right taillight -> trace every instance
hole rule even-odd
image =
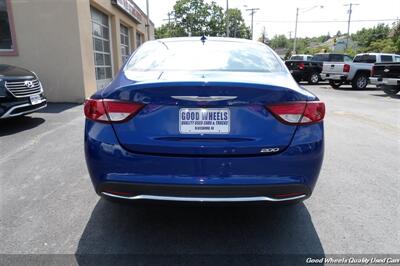
[[[344,64],[343,67],[343,72],[347,73],[350,72],[350,65],[348,64]]]
[[[376,72],[375,65],[374,65],[371,70],[371,75],[369,76],[374,77]]]
[[[295,125],[304,125],[316,123],[322,121],[325,115],[325,103],[318,101],[314,101],[312,102],[292,102],[279,104],[275,104],[267,106],[267,108],[277,119],[286,124]]]
[[[144,106],[144,105],[140,103],[124,102],[112,100],[94,99],[89,99],[85,101],[84,107],[84,111],[86,118],[95,121],[105,123],[116,123],[123,122],[131,118],[139,112]]]
[[[302,62],[298,64],[298,68],[301,70],[303,70],[305,66],[304,63],[303,64]]]

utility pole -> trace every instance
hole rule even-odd
[[[169,12],[167,13],[168,17],[168,24],[172,23],[171,22],[171,18],[172,12]]]
[[[301,12],[304,13],[312,10],[318,7],[321,8],[325,7],[322,5],[317,5],[309,8],[296,8],[296,12],[295,29],[294,36],[293,51],[294,55],[296,53],[297,37],[297,33],[298,21],[299,11],[303,11]]]
[[[293,39],[292,38],[292,31],[287,32],[289,33],[289,40]]]
[[[250,9],[246,9],[246,11],[250,11],[251,19],[251,39],[253,39],[254,35],[254,15],[256,12],[257,11],[261,9],[257,8],[248,8]]]
[[[150,20],[149,5],[149,0],[146,0],[147,17],[147,23],[146,28],[147,26],[147,40],[150,40]]]
[[[163,19],[163,21],[168,21],[168,24],[170,24],[172,19],[175,19],[174,14],[173,12],[169,12],[167,13],[168,19]]]
[[[348,22],[347,38],[346,45],[346,49],[348,49],[349,38],[350,30],[351,17],[352,13],[352,7],[355,6],[359,5],[360,4],[356,4],[350,3],[351,4],[347,4],[343,6],[349,6],[348,15],[349,13]]]
[[[229,19],[228,15],[229,5],[229,0],[226,0],[226,37],[229,37]]]
[[[299,8],[297,8],[296,11],[295,29],[294,36],[293,52],[293,54],[296,54],[297,37],[297,32],[298,18]]]

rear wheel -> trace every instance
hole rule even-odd
[[[368,78],[369,78],[367,74],[361,73],[359,74],[357,74],[352,81],[352,88],[355,89],[361,90],[366,88],[368,84]]]
[[[330,86],[334,89],[338,89],[342,84],[342,82],[340,81],[330,80],[329,82]]]
[[[319,76],[317,72],[313,72],[313,74],[312,72],[308,79],[308,83],[311,85],[315,85],[318,84],[319,80]]]
[[[384,85],[383,84],[382,89],[387,95],[396,95],[399,91],[400,93],[400,87],[398,86],[392,86]]]

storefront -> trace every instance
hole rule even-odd
[[[38,74],[43,84],[48,100],[55,102],[81,102],[97,90],[107,85],[126,61],[131,53],[145,41],[154,38],[154,24],[148,21],[145,13],[131,0],[66,0],[60,1],[48,0],[34,1],[0,0],[0,64],[10,64],[30,69]]]

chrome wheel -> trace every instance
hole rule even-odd
[[[313,74],[312,72],[308,79],[308,83],[310,84],[314,84],[312,85],[318,84],[319,81],[319,77],[318,73],[314,72]]]
[[[311,76],[311,80],[313,83],[317,83],[319,80],[318,74],[314,73],[316,74],[314,74]]]
[[[362,89],[364,89],[368,84],[368,80],[366,76],[362,75],[358,77],[357,80],[357,88]]]

